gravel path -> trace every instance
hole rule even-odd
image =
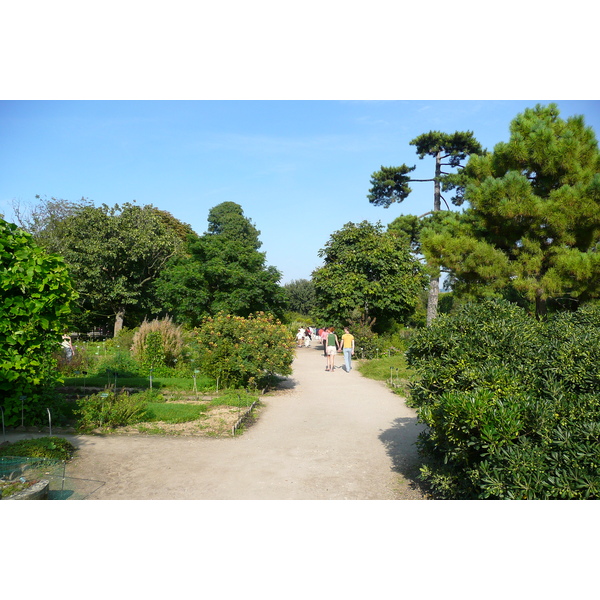
[[[332,373],[326,371],[322,350],[314,348],[298,348],[287,390],[263,398],[257,422],[239,437],[224,439],[192,437],[124,436],[65,436],[78,446],[79,451],[67,468],[67,476],[105,482],[88,499],[252,499],[259,500],[312,499],[319,500],[422,499],[423,495],[413,482],[417,457],[414,443],[420,430],[414,411],[406,407],[404,400],[390,391],[384,384],[362,377],[355,368],[349,374],[339,367]],[[343,364],[342,356],[337,355],[336,365]]]

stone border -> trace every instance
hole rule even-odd
[[[42,480],[27,488],[27,489],[2,499],[3,500],[44,500],[48,498],[49,490],[49,480]]]

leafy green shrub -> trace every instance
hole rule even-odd
[[[88,431],[98,428],[112,428],[130,425],[143,421],[146,415],[146,398],[141,398],[136,394],[130,394],[125,391],[118,392],[113,388],[108,388],[102,393],[96,394],[78,401],[78,410],[75,411],[79,418],[78,423],[78,428],[83,431]]]
[[[461,307],[454,316],[441,316],[428,328],[414,335],[407,353],[408,362],[417,372],[410,403],[417,408],[419,417],[429,428],[420,438],[419,447],[427,461],[422,474],[438,495],[445,498],[598,498],[600,487],[600,458],[597,450],[600,430],[600,373],[600,308],[586,306],[576,313],[557,314],[545,322],[536,321],[516,306],[502,301],[488,302]]]
[[[117,372],[121,377],[132,377],[146,375],[139,363],[134,360],[130,353],[122,351],[117,351],[116,353],[107,355],[100,360],[96,367],[96,372],[98,375]]]
[[[69,460],[77,450],[70,442],[63,438],[55,437],[43,437],[34,439],[21,440],[0,448],[0,456],[12,456],[23,457],[44,458],[60,460]]]
[[[287,327],[270,315],[258,313],[247,318],[220,313],[212,317],[207,317],[199,328],[195,329],[195,343],[199,365],[203,372],[216,379],[219,378],[223,386],[243,387],[254,384],[261,386],[266,385],[277,375],[289,375],[292,371],[291,366],[294,356],[294,339]]]
[[[71,311],[71,306],[77,295],[73,289],[64,260],[57,256],[49,255],[34,242],[31,235],[0,219],[0,403],[4,410],[5,426],[20,425],[22,396],[26,409],[33,409],[39,404],[41,392],[46,388],[54,386],[60,379],[53,354],[60,346],[60,336]]]
[[[105,341],[106,348],[110,350],[114,349],[126,352],[129,352],[133,344],[133,339],[139,328],[130,329],[126,327],[123,327],[114,338],[110,338]]]

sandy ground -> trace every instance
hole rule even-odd
[[[326,373],[323,351],[314,347],[298,349],[286,390],[262,398],[263,407],[258,410],[257,421],[239,437],[218,439],[186,436],[118,435],[64,436],[80,449],[67,468],[67,476],[104,482],[87,499],[127,499],[284,500],[289,499],[318,500],[423,499],[424,495],[415,483],[417,452],[414,444],[420,430],[414,411],[408,408],[402,398],[392,393],[384,384],[362,377],[355,368],[348,374],[341,368]],[[33,436],[29,434],[7,434],[9,441]],[[339,354],[335,362],[340,368],[344,361]]]

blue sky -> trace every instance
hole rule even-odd
[[[35,195],[75,200],[84,198],[111,205],[134,200],[166,210],[201,234],[206,230],[208,210],[224,201],[236,201],[261,232],[262,249],[267,255],[267,262],[282,271],[282,283],[308,277],[321,264],[318,253],[333,232],[349,222],[380,221],[385,225],[401,214],[423,214],[432,208],[432,183],[415,183],[409,200],[386,209],[373,206],[366,199],[371,174],[383,165],[416,164],[415,179],[432,177],[433,159],[419,159],[408,142],[416,136],[434,129],[446,132],[470,129],[483,146],[491,150],[497,142],[507,140],[510,121],[525,108],[552,100],[510,101],[475,100],[469,101],[241,101],[16,101],[0,101],[0,212],[11,221],[13,200],[27,206],[35,202]],[[563,117],[580,113],[600,136],[600,101],[557,101]]]

